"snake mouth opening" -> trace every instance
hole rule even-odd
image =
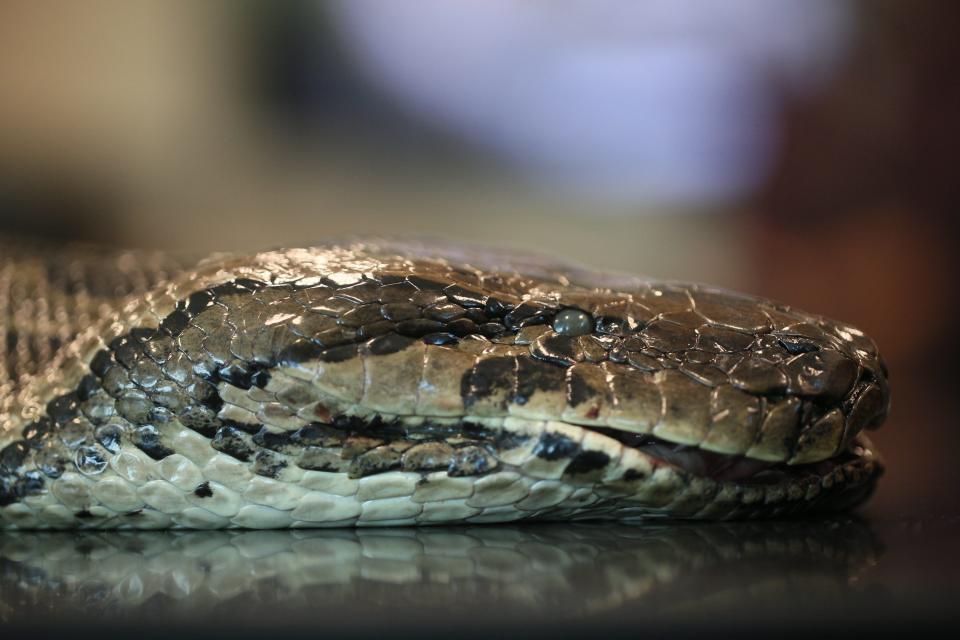
[[[798,478],[809,477],[823,478],[831,474],[835,469],[848,465],[854,465],[874,457],[869,441],[863,436],[857,436],[844,451],[828,459],[809,464],[791,465],[781,461],[763,461],[740,455],[730,455],[705,450],[693,445],[675,443],[649,434],[641,434],[606,428],[594,428],[593,430],[636,450],[649,457],[697,477],[707,478],[717,482],[733,482],[739,484],[772,485],[784,483]]]

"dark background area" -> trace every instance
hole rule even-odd
[[[883,619],[950,619],[943,597],[957,595],[960,571],[954,548],[960,524],[960,432],[957,428],[957,210],[960,198],[956,151],[960,147],[959,4],[933,0],[623,3],[425,2],[390,6],[373,2],[8,2],[0,4],[0,233],[179,251],[244,250],[296,244],[347,233],[411,233],[540,250],[597,267],[712,283],[773,298],[857,325],[877,341],[892,373],[893,413],[875,438],[889,468],[877,494],[861,513],[883,547],[867,576],[885,604]],[[605,620],[606,629],[628,629],[632,620],[629,609]],[[735,599],[726,609],[737,622],[746,602]],[[854,603],[869,610],[873,597]]]

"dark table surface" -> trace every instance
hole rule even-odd
[[[824,629],[942,628],[958,621],[960,516],[847,517],[767,523],[659,524],[643,527],[596,524],[258,532],[10,533],[0,536],[0,620],[13,631],[61,637],[64,633],[102,638],[107,631],[136,632],[140,637],[249,637],[343,635],[487,636],[510,629],[528,635],[577,634],[634,635],[639,629],[683,631],[728,627],[801,635]]]

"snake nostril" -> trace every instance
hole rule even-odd
[[[593,319],[589,314],[581,310],[569,308],[571,309],[565,309],[557,313],[553,321],[553,327],[557,334],[572,336],[578,336],[587,334],[591,332],[593,328]]]

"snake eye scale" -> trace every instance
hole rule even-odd
[[[0,461],[0,528],[268,528],[407,525],[549,520],[749,519],[848,509],[869,496],[883,468],[866,432],[884,422],[889,402],[887,372],[874,344],[860,330],[771,301],[698,285],[600,274],[523,255],[442,245],[367,240],[238,256],[220,255],[184,268],[161,256],[74,250],[42,254],[4,245],[0,257]]]

